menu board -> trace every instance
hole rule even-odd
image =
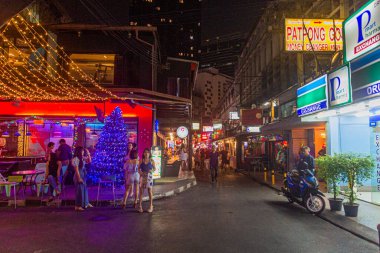
[[[156,179],[161,178],[162,160],[162,148],[159,146],[154,146],[151,148],[152,158],[155,164],[155,169],[153,173],[153,179]]]

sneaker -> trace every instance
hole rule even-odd
[[[80,212],[86,210],[84,208],[80,207],[75,207],[75,211],[79,211]]]
[[[86,207],[87,208],[93,208],[94,206],[93,205],[89,203]]]

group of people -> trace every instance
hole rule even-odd
[[[89,151],[80,146],[76,147],[74,151],[74,155],[72,155],[72,148],[66,143],[65,139],[60,139],[58,149],[54,150],[55,146],[54,142],[49,142],[46,154],[46,164],[45,183],[49,184],[49,187],[51,195],[48,201],[53,201],[55,191],[55,196],[59,197],[65,182],[66,177],[68,174],[68,167],[72,165],[74,172],[74,178],[73,178],[76,190],[75,193],[75,211],[83,211],[87,208],[93,207],[89,202],[86,180],[87,176],[86,165],[91,163],[91,156]]]
[[[128,198],[134,193],[134,202],[133,207],[139,209],[137,210],[141,213],[145,212],[142,207],[142,197],[145,190],[149,191],[148,192],[150,205],[147,210],[148,214],[153,212],[153,172],[155,169],[155,164],[152,158],[150,149],[146,148],[143,153],[142,159],[140,160],[135,146],[131,143],[129,143],[128,146],[127,156],[125,158],[124,168],[125,172],[125,191],[123,199],[122,208],[125,210]]]
[[[210,153],[208,150],[202,149],[198,149],[196,150],[194,155],[195,167],[196,170],[204,170],[205,168],[205,160],[209,158],[210,164],[209,162],[210,166],[211,182],[213,183],[217,181],[220,157],[221,159],[221,169],[225,171],[229,168],[228,150],[222,149],[221,151],[217,151],[217,147],[213,145]]]
[[[73,179],[75,187],[75,211],[83,211],[87,208],[94,207],[89,203],[87,184],[87,165],[91,163],[91,156],[88,150],[80,146],[76,147],[73,156],[71,147],[62,138],[59,142],[59,146],[55,151],[55,144],[49,141],[46,156],[46,164],[45,183],[49,185],[50,193],[49,202],[54,200],[54,191],[56,197],[59,197],[67,175],[69,166],[72,165],[74,171],[74,175]],[[149,213],[153,212],[153,178],[152,174],[155,169],[155,165],[151,155],[150,149],[145,149],[141,160],[139,159],[136,146],[132,143],[128,143],[128,147],[127,154],[124,160],[125,180],[125,192],[122,205],[125,209],[128,197],[135,191],[134,207],[141,213],[143,212],[142,203],[142,196],[145,190],[148,190],[150,205],[148,211]]]

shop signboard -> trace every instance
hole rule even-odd
[[[192,130],[200,130],[200,123],[196,122],[193,122],[192,125]]]
[[[203,132],[213,132],[214,131],[213,126],[203,126]]]
[[[201,140],[203,141],[207,141],[209,138],[209,133],[202,133],[201,136]]]
[[[258,133],[262,132],[260,130],[260,126],[248,126],[247,128],[247,132],[250,133]]]
[[[327,75],[324,75],[297,89],[297,112],[298,116],[303,116],[315,113],[321,111],[328,109],[327,100]]]
[[[287,18],[285,21],[285,45],[286,51],[338,51],[343,49],[342,24],[344,20],[330,19],[291,19]]]
[[[351,78],[352,90],[352,97],[354,102],[371,98],[376,97],[380,95],[380,60],[380,48],[355,60],[350,63]]]
[[[345,42],[344,47],[344,58],[346,62],[350,61],[372,50],[380,45],[380,0],[371,0],[361,8],[348,18],[344,21],[343,25],[344,29],[344,38]]]
[[[230,112],[229,115],[229,119],[232,120],[239,120],[240,118],[238,114],[238,112],[234,111],[232,112]]]
[[[213,130],[221,130],[223,127],[222,123],[214,123],[213,126]]]
[[[376,127],[372,129],[371,151],[373,159],[374,159],[375,163],[375,169],[373,170],[373,174],[371,180],[371,184],[372,188],[371,193],[371,201],[376,203],[380,203],[380,128]]]
[[[335,107],[344,105],[348,104],[352,102],[351,87],[349,68],[348,65],[346,65],[328,74],[328,80],[329,102],[329,106],[331,107]]]
[[[178,127],[176,132],[178,137],[182,139],[186,138],[187,137],[189,132],[187,127],[183,126],[179,126],[181,127]]]
[[[151,149],[152,158],[155,164],[155,169],[153,172],[153,179],[156,179],[161,178],[162,160],[162,148],[159,146],[153,146]]]
[[[263,110],[261,109],[242,109],[241,112],[241,117],[242,125],[245,126],[259,125],[263,125]]]

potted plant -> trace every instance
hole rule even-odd
[[[326,181],[330,189],[332,189],[333,194],[333,198],[329,198],[330,208],[331,211],[341,211],[342,207],[343,199],[337,197],[339,193],[339,187],[338,183],[342,180],[341,179],[342,172],[344,168],[344,164],[340,163],[339,156],[322,156],[316,159],[316,163],[318,168],[318,177]]]
[[[353,217],[357,217],[358,213],[359,204],[355,203],[356,197],[356,193],[355,189],[357,186],[361,186],[364,181],[371,178],[373,169],[375,165],[374,159],[369,156],[362,156],[358,154],[340,154],[339,156],[341,164],[344,164],[344,169],[342,172],[342,181],[347,183],[348,202],[343,204],[346,216]]]

